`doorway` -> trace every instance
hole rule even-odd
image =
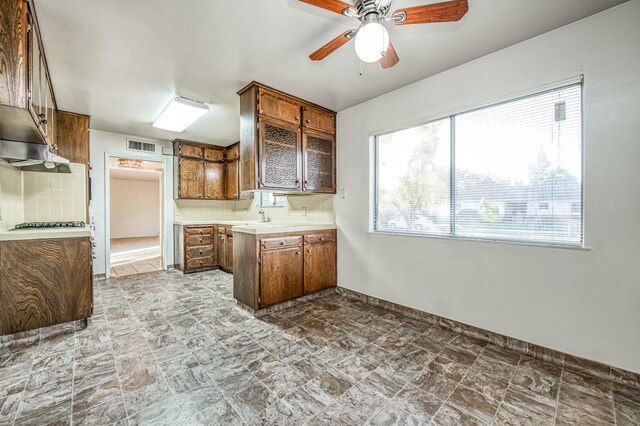
[[[163,270],[163,199],[164,163],[138,159],[119,157],[109,157],[109,236],[109,264],[110,276],[125,276]]]

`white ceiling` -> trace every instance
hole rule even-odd
[[[356,26],[357,21],[292,0],[35,0],[37,12],[59,108],[92,115],[91,128],[159,139],[183,138],[224,145],[237,141],[239,136],[239,104],[236,92],[250,81],[255,80],[337,111],[588,16],[621,3],[626,0],[469,0],[469,13],[458,23],[430,24],[399,27],[387,26],[400,59],[399,65],[383,71],[378,64],[363,64],[364,76],[359,75],[359,62],[350,43],[321,62],[311,62],[307,55],[345,30]],[[182,134],[153,129],[151,124],[175,94],[211,103],[213,109]],[[393,0],[392,9],[428,3],[428,0]]]

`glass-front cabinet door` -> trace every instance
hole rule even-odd
[[[259,120],[259,153],[260,175],[258,181],[258,188],[263,189],[300,190],[300,165],[299,161],[301,148],[300,126],[282,121],[261,116]]]
[[[336,189],[335,178],[335,136],[307,129],[303,131],[303,168],[304,172],[303,187],[303,191],[335,193]]]

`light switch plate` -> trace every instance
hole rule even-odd
[[[340,193],[340,195],[342,199],[346,199],[347,197],[347,189],[345,188],[341,188]]]

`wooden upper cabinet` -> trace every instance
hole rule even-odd
[[[57,134],[56,127],[56,118],[57,108],[39,28],[32,9],[34,2],[22,0],[0,0],[0,24],[2,28],[2,35],[0,39],[0,139],[47,144],[54,149]]]
[[[239,151],[240,146],[239,142],[236,143],[227,147],[226,150],[225,157],[228,162],[236,161],[239,160],[240,156],[240,149]]]
[[[336,113],[303,100],[257,83],[253,82],[238,92],[240,99],[240,153],[240,191],[269,190],[287,192],[304,192],[335,193],[336,182],[335,173],[335,139]],[[308,146],[319,146],[320,150],[305,154],[303,139]],[[308,185],[303,185],[303,178],[308,181]],[[323,153],[325,157],[320,157],[319,151]],[[323,142],[319,142],[316,138],[321,138]]]
[[[336,117],[334,113],[310,106],[305,106],[303,109],[303,127],[331,134],[335,134],[336,122]]]
[[[225,195],[227,199],[237,199],[240,197],[239,188],[239,161],[234,161],[226,164],[225,171]]]
[[[258,109],[259,114],[291,123],[299,124],[300,122],[301,104],[294,101],[289,98],[282,96],[278,94],[261,88],[259,92]]]
[[[264,307],[302,296],[303,292],[302,284],[303,276],[303,264],[302,247],[285,248],[285,249],[262,251],[260,255],[260,290],[261,306]]]
[[[179,158],[179,198],[184,199],[202,199],[204,190],[204,164],[201,160],[186,158]]]
[[[223,162],[225,161],[225,152],[224,148],[219,148],[215,147],[217,148],[205,148],[204,151],[204,159],[208,161]]]
[[[194,145],[186,143],[181,143],[179,149],[179,154],[181,157],[185,157],[199,159],[204,159],[204,148],[201,146]]]
[[[225,187],[224,182],[225,167],[224,163],[214,162],[210,162],[204,161],[204,171],[205,175],[204,182],[204,199],[217,200],[225,200]]]
[[[57,129],[56,148],[55,153],[67,159],[72,163],[76,163],[89,164],[89,133],[90,117],[85,115],[76,114],[62,111],[58,111],[57,116]]]
[[[335,139],[333,135],[306,129],[303,132],[303,169],[304,173],[303,180],[303,191],[307,192],[336,193],[335,170]]]

